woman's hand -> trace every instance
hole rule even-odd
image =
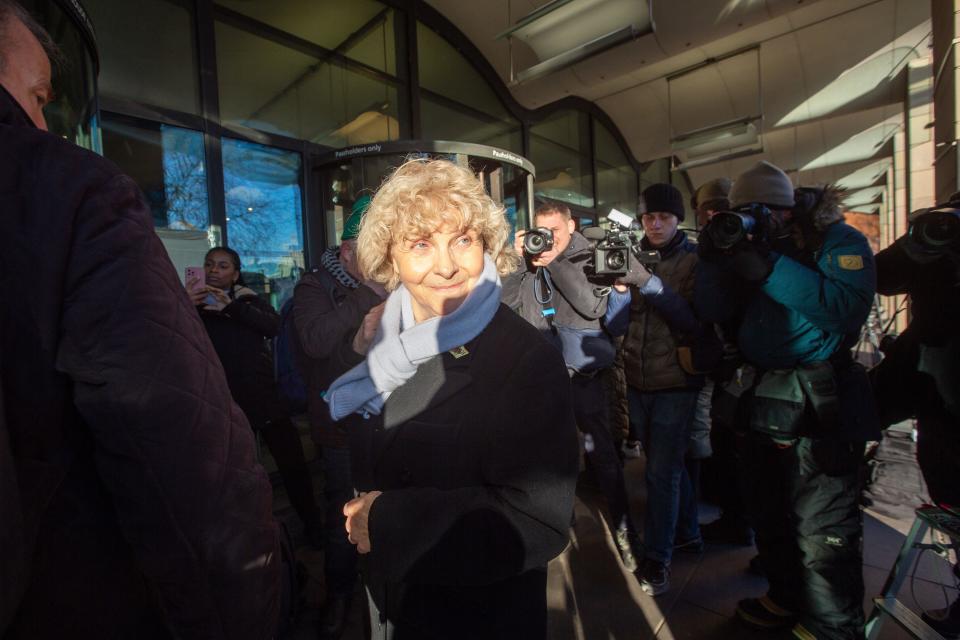
[[[386,302],[383,302],[371,308],[366,314],[360,327],[354,337],[352,345],[353,349],[357,354],[366,355],[375,336],[381,318],[383,314]]]
[[[206,304],[203,302],[208,294],[206,286],[197,278],[191,278],[186,283],[186,289],[195,307]]]
[[[369,492],[362,492],[354,499],[345,504],[343,512],[347,519],[345,526],[348,536],[348,540],[357,547],[358,553],[365,554],[371,552],[368,521],[370,508],[375,500],[382,494],[379,490]]]
[[[208,295],[213,297],[213,302],[205,305],[204,308],[210,311],[222,311],[225,307],[231,303],[231,300],[225,291],[211,286],[206,286],[202,291],[204,299],[206,299]]]

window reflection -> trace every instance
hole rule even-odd
[[[537,169],[537,177],[535,185],[535,194],[540,197],[567,202],[575,205],[592,208],[594,204],[592,168],[590,152],[589,115],[576,111],[561,111],[534,125],[530,128],[531,159]]]
[[[292,292],[293,287],[304,267],[302,215],[301,164],[300,154],[248,142],[225,138],[222,145],[228,241],[230,246],[239,253],[243,262],[244,277],[250,287],[262,295],[278,308]]]
[[[522,154],[522,140],[519,122],[507,122],[489,117],[482,118],[451,107],[423,97],[421,101],[422,138],[434,140],[448,140],[477,143],[501,148]]]
[[[200,112],[198,69],[192,12],[180,3],[163,0],[138,0],[134,2],[118,2],[114,0],[83,0],[96,29],[101,65],[99,80],[99,95],[110,98],[130,99],[146,104],[196,114]]]
[[[104,113],[102,131],[104,155],[117,164],[134,179],[143,191],[152,212],[155,226],[180,231],[207,231],[209,224],[207,186],[205,170],[203,137],[200,132],[162,124],[125,118]]]
[[[395,87],[372,73],[348,68],[334,58],[322,60],[227,24],[218,22],[216,28],[221,119],[224,124],[233,124],[311,141],[334,147],[377,141],[393,140],[399,138],[398,93]]]
[[[613,208],[625,213],[636,215],[638,197],[637,184],[637,175],[630,164],[625,154],[610,131],[595,119],[594,128],[596,175],[597,183],[596,187],[598,200],[597,207],[601,215],[606,215]]]

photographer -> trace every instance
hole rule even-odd
[[[660,251],[660,260],[650,273],[638,260],[631,260],[631,271],[618,280],[611,298],[607,328],[615,335],[626,334],[623,347],[632,438],[641,440],[646,457],[647,502],[644,529],[644,558],[639,574],[641,589],[653,596],[669,590],[669,569],[675,542],[679,548],[699,553],[703,545],[697,521],[696,499],[684,461],[689,444],[691,422],[702,377],[693,374],[688,339],[698,333],[699,325],[691,306],[697,256],[695,246],[678,227],[685,215],[681,193],[670,184],[653,184],[642,193],[648,211],[640,217],[644,232],[641,249]],[[687,500],[685,505],[680,503],[681,493]]]
[[[960,416],[960,342],[956,333],[960,322],[960,194],[956,194],[947,205],[916,212],[910,216],[910,228],[906,234],[876,256],[879,294],[886,295],[906,294],[910,296],[912,318],[909,326],[885,351],[886,357],[871,373],[884,427],[911,417],[917,418],[917,459],[932,500],[936,504],[960,505],[960,485],[956,478],[956,467],[960,454],[960,433],[956,427]],[[960,636],[960,600],[950,607],[924,614],[924,620],[942,635],[952,637]]]
[[[561,350],[570,375],[576,421],[579,429],[589,437],[586,448],[587,459],[606,498],[610,516],[610,526],[624,567],[630,571],[637,570],[635,554],[639,544],[635,527],[630,515],[622,468],[609,427],[608,404],[600,372],[613,364],[615,353],[613,342],[601,327],[601,319],[606,311],[609,287],[592,283],[588,278],[593,253],[590,242],[576,230],[569,208],[561,204],[551,203],[538,207],[534,219],[536,230],[516,233],[516,248],[525,257],[525,266],[504,279],[502,301],[540,331]],[[543,251],[532,254],[530,248]],[[553,239],[544,242],[546,234]]]
[[[864,236],[841,220],[840,193],[832,188],[794,190],[788,177],[779,168],[762,161],[736,179],[730,195],[734,211],[715,215],[702,234],[695,300],[701,318],[717,323],[736,339],[745,363],[726,391],[739,397],[732,424],[748,427],[740,437],[743,492],[756,533],[761,564],[770,582],[767,596],[740,601],[737,615],[749,625],[767,629],[794,625],[793,634],[801,638],[863,638],[862,524],[860,515],[858,470],[866,440],[880,438],[868,380],[849,353],[869,312],[875,290],[874,259]],[[738,224],[746,234],[733,234]]]

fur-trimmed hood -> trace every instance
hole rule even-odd
[[[809,218],[817,231],[824,231],[829,225],[844,220],[842,201],[846,195],[846,191],[834,185],[824,185],[826,186],[798,189],[796,213]],[[807,194],[805,203],[802,195],[803,191]]]

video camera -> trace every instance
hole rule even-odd
[[[594,252],[592,267],[593,275],[620,277],[626,274],[630,268],[631,255],[642,264],[657,264],[660,260],[659,251],[647,251],[640,249],[640,234],[634,227],[635,220],[613,208],[607,217],[611,224],[609,230],[598,227],[588,227],[583,230],[584,237],[591,241]]]
[[[714,215],[704,229],[704,233],[708,234],[715,248],[722,250],[728,250],[750,235],[755,239],[762,235],[766,227],[767,218],[771,215],[768,208],[762,205],[752,205],[733,211],[721,211]]]

